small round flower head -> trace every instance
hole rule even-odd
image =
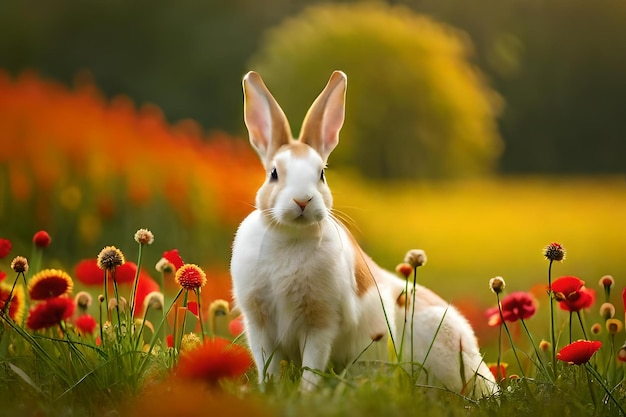
[[[200,346],[202,343],[199,337],[194,333],[186,333],[188,334],[184,334],[181,340],[181,352],[189,351],[194,349]]]
[[[606,320],[610,318],[614,317],[616,311],[615,307],[612,303],[604,302],[600,307],[600,315]]]
[[[176,283],[186,290],[194,290],[203,286],[206,284],[206,275],[204,271],[198,266],[194,264],[185,264],[180,268],[176,271],[175,278]]]
[[[75,326],[80,336],[85,335],[91,335],[95,330],[97,326],[96,319],[95,321],[94,317],[88,314],[81,314],[75,321]]]
[[[623,324],[619,319],[609,318],[605,323],[607,330],[610,334],[615,334],[621,332],[623,328]]]
[[[544,352],[548,351],[550,349],[551,343],[547,341],[544,339],[543,338],[539,344],[539,349]]]
[[[591,333],[595,335],[597,335],[601,333],[602,331],[602,326],[601,324],[596,322],[591,327]]]
[[[74,301],[76,305],[79,309],[80,310],[84,312],[86,310],[91,306],[93,300],[91,294],[85,291],[79,291],[74,298]]]
[[[404,258],[404,262],[410,264],[414,268],[424,265],[428,261],[424,250],[418,249],[413,249],[408,251]]]
[[[610,275],[604,275],[599,281],[599,286],[607,288],[605,287],[611,288],[615,283],[614,278]]]
[[[505,287],[505,282],[503,278],[499,276],[490,279],[489,282],[489,289],[496,294],[501,294]]]
[[[33,237],[33,241],[34,245],[38,248],[44,248],[49,246],[51,242],[51,238],[47,231],[42,230],[37,232],[36,232]]]
[[[134,240],[138,243],[142,245],[150,245],[152,244],[154,240],[154,236],[152,232],[147,229],[143,228],[137,231],[134,236]]]
[[[98,297],[98,301],[101,305],[105,300],[105,296],[103,294],[99,294]]]
[[[547,260],[560,262],[564,260],[566,251],[561,244],[554,242],[547,245],[544,249],[544,255]]]
[[[114,298],[113,298],[109,300],[108,309],[110,310],[114,310],[117,306],[121,310],[125,310],[125,309],[127,305],[127,300],[123,297],[119,297],[119,304],[118,301]]]
[[[11,269],[16,272],[19,273],[24,273],[24,274],[28,272],[28,262],[26,258],[21,256],[17,256],[12,260],[11,265]]]
[[[29,297],[33,300],[43,300],[64,295],[71,294],[73,287],[73,280],[66,272],[54,269],[44,269],[33,276],[28,283],[28,289]]]
[[[398,264],[395,269],[396,273],[397,273],[406,279],[410,276],[414,269],[409,263],[404,262],[399,264]]]
[[[164,307],[164,294],[159,291],[154,291],[147,294],[144,300],[144,311],[147,311],[148,309],[161,311]]]
[[[125,260],[123,253],[118,249],[114,246],[108,246],[103,248],[97,257],[97,265],[100,269],[105,270],[112,270],[124,264]]]

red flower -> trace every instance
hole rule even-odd
[[[172,334],[170,334],[166,336],[166,344],[168,348],[173,348],[174,346],[174,338]]]
[[[2,271],[0,271],[0,281],[4,280],[6,277],[6,273]]]
[[[162,257],[166,259],[168,262],[174,266],[175,270],[177,270],[182,267],[184,263],[181,257],[180,257],[178,249],[172,249],[174,250],[167,251],[163,253]]]
[[[577,277],[569,276],[565,276],[559,278],[552,283],[552,290],[554,297],[559,303],[559,307],[564,310],[572,312],[580,311],[581,309],[588,308],[595,302],[595,290],[588,289],[584,286],[585,282]]]
[[[194,264],[185,264],[176,271],[175,278],[176,283],[186,290],[195,290],[205,285],[206,283],[206,274],[201,268]]]
[[[187,307],[188,311],[192,313],[193,315],[197,317],[199,316],[198,303],[195,301],[190,301],[189,303],[188,301]]]
[[[140,316],[143,314],[144,303],[146,296],[152,292],[159,291],[160,289],[158,284],[142,269],[139,276],[135,298],[135,308],[134,315],[135,317]]]
[[[52,298],[71,293],[73,286],[73,282],[70,276],[64,271],[53,269],[46,269],[41,271],[31,278],[28,283],[28,290],[31,300],[42,300]]]
[[[51,242],[51,237],[46,231],[42,230],[37,232],[36,232],[33,237],[33,242],[37,248],[44,248],[49,246]]]
[[[37,330],[53,326],[68,318],[73,314],[74,308],[74,301],[69,297],[64,296],[62,297],[50,298],[36,305],[30,312],[26,323],[27,327],[33,330]]]
[[[104,274],[102,270],[97,266],[97,261],[94,257],[94,259],[86,259],[81,261],[76,264],[75,269],[74,275],[77,280],[82,283],[86,285],[102,285],[104,281]]]
[[[92,335],[95,330],[97,326],[96,320],[91,315],[87,314],[83,314],[76,319],[75,324],[77,329],[81,335]]]
[[[499,376],[498,373],[498,365],[494,363],[492,364],[488,364],[489,369],[493,375],[496,379],[500,378],[501,379],[506,378],[506,369],[509,365],[505,363],[500,363],[499,368]]]
[[[244,326],[242,320],[239,318],[232,320],[229,323],[229,332],[233,337],[237,337],[238,336],[244,332]]]
[[[524,292],[519,291],[515,292],[512,292],[502,299],[501,305],[502,309],[502,315],[505,321],[514,322],[520,319],[528,319],[534,315],[536,311],[536,304],[534,299],[531,294]]]
[[[577,277],[571,276],[564,276],[559,278],[552,282],[551,289],[557,301],[561,301],[572,297],[576,297],[579,290],[584,286],[585,282]]]
[[[562,348],[556,355],[557,359],[572,364],[580,365],[589,361],[595,352],[599,350],[603,343],[599,341],[579,340]]]
[[[252,364],[252,359],[247,349],[241,345],[233,344],[229,341],[223,338],[215,337],[216,338],[206,340],[204,344],[194,349],[181,354],[176,369],[177,376],[187,379],[202,380],[211,384],[217,383],[221,378],[237,378],[244,374]]]
[[[502,316],[506,322],[514,322],[521,319],[529,319],[536,313],[536,302],[534,298],[530,293],[518,291],[517,292],[513,292],[504,297],[501,302]],[[487,309],[485,312],[489,326],[497,326],[501,324],[500,312],[497,306]]]
[[[623,305],[626,311],[626,287],[625,287],[622,292],[622,297]]]
[[[86,285],[103,285],[104,281],[104,273],[98,266],[97,259],[86,259],[79,262],[75,267],[75,276],[77,280]],[[130,283],[134,281],[134,279],[137,267],[135,263],[131,262],[126,262],[115,269],[115,278],[118,284],[121,283]],[[112,273],[107,276],[111,278]]]
[[[12,247],[11,241],[7,239],[1,238],[0,239],[0,259],[7,257]]]
[[[25,296],[23,286],[16,286],[14,289],[12,295],[11,292],[12,286],[6,283],[0,283],[0,310],[4,309],[10,294],[11,298],[9,309],[9,317],[16,322],[21,322],[25,308]]]
[[[582,287],[577,294],[577,298],[574,300],[567,299],[559,302],[559,307],[566,311],[572,312],[576,312],[590,307],[594,304],[596,296],[595,290]]]

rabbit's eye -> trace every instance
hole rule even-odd
[[[270,174],[270,180],[273,181],[277,181],[278,179],[278,174],[276,168],[273,168]]]
[[[325,171],[323,168],[321,171],[320,177],[320,181],[325,182]]]

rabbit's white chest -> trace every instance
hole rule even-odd
[[[264,328],[287,350],[297,350],[298,345],[307,334],[318,329],[338,328],[346,324],[352,325],[358,320],[354,300],[348,299],[353,292],[353,266],[350,253],[345,256],[341,253],[350,249],[342,246],[341,239],[326,237],[324,233],[337,233],[337,231],[322,231],[321,235],[315,238],[292,236],[287,237],[279,233],[272,233],[260,220],[258,212],[253,212],[243,223],[236,237],[233,255],[234,294],[247,319]],[[241,240],[246,241],[246,245],[236,245]]]

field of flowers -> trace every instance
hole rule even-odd
[[[232,233],[249,210],[262,176],[260,165],[246,143],[216,132],[207,135],[191,120],[168,124],[155,106],[136,107],[124,96],[106,100],[88,80],[79,79],[74,91],[27,73],[15,80],[0,72],[0,388],[3,415],[204,415],[209,412],[236,415],[435,415],[460,416],[524,415],[619,416],[626,407],[624,307],[626,303],[624,251],[626,244],[626,185],[623,178],[478,180],[455,183],[372,184],[332,165],[328,175],[340,216],[345,217],[366,250],[390,270],[401,263],[408,248],[425,248],[430,261],[417,271],[416,279],[454,302],[471,320],[502,390],[496,397],[478,400],[437,388],[418,386],[398,363],[356,364],[339,374],[321,369],[325,383],[315,392],[304,396],[296,389],[300,371],[285,363],[281,377],[258,388],[237,313],[231,309],[227,267]]]

